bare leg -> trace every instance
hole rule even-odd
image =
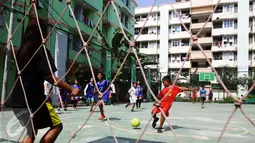
[[[142,99],[139,99],[139,108],[141,108]]]
[[[48,133],[45,133],[45,134],[42,138],[40,142],[41,143],[51,143],[55,142],[55,141],[60,133],[62,131],[63,127],[62,123],[58,125],[53,127],[46,132]]]
[[[163,125],[165,121],[165,116],[164,118],[163,114],[161,114],[160,123],[160,125],[157,132],[160,133],[164,132],[162,131]]]
[[[22,143],[33,143],[35,139],[35,138],[31,124],[29,123],[28,127],[27,128],[27,134],[25,138],[23,139]],[[36,135],[38,131],[39,130],[35,130]]]
[[[135,103],[132,103],[132,107],[131,111],[134,111]]]
[[[93,103],[92,101],[91,106],[90,112],[92,112],[94,104],[94,101]]]
[[[65,101],[64,104],[65,111],[67,108],[67,104],[68,106],[67,101]]]
[[[101,115],[99,119],[100,120],[104,119],[105,117],[103,107],[103,103],[100,103],[99,107]],[[99,102],[104,102],[102,100]]]
[[[136,101],[136,107],[138,110],[139,106],[139,97]]]
[[[202,104],[202,107],[200,108],[204,108],[204,100],[201,100]]]

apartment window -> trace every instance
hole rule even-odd
[[[226,13],[228,13],[232,12],[233,8],[233,5],[225,5],[223,8],[223,12]]]
[[[172,42],[172,46],[175,47],[179,47],[181,45],[181,41],[179,40],[173,40]]]
[[[144,43],[141,43],[142,48],[148,48],[148,43],[146,42],[142,42]]]
[[[43,2],[42,1],[44,0],[38,0],[36,4],[38,8],[44,8]]]
[[[178,15],[181,16],[181,11],[177,11],[177,13],[173,11],[173,18],[178,18]]]
[[[223,40],[224,47],[228,47],[233,46],[234,41],[234,37],[232,36],[225,36],[224,35]]]
[[[213,56],[214,60],[222,60],[223,56],[223,54],[221,53],[214,53]]]
[[[179,32],[181,31],[181,25],[174,25],[170,28],[172,29],[172,33]]]
[[[82,42],[80,38],[78,37],[73,37],[72,42],[73,46],[72,44],[72,49],[76,51],[80,51],[80,50],[82,47]]]
[[[224,21],[224,25],[223,23],[224,27],[225,28],[232,28],[233,26],[233,21]]]
[[[156,48],[157,46],[157,42],[149,42],[148,44],[148,48]]]

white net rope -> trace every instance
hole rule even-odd
[[[29,107],[29,106],[21,75],[24,70],[28,65],[40,49],[43,48],[52,77],[55,77],[52,68],[46,49],[46,43],[52,33],[60,22],[63,16],[67,9],[69,9],[71,13],[72,17],[74,21],[83,45],[81,49],[77,54],[74,59],[71,65],[67,71],[64,76],[58,79],[54,78],[54,85],[58,85],[58,82],[64,78],[70,71],[79,55],[85,50],[86,55],[94,82],[96,83],[96,79],[89,54],[87,48],[95,32],[103,18],[104,14],[109,6],[112,5],[117,16],[120,27],[125,39],[129,42],[129,48],[126,55],[117,72],[105,92],[110,89],[110,85],[114,82],[118,74],[121,70],[131,52],[135,55],[136,59],[141,70],[141,72],[147,87],[157,104],[155,105],[161,112],[165,118],[171,130],[175,137],[177,142],[180,142],[177,135],[172,127],[171,122],[167,117],[163,111],[160,106],[162,100],[165,99],[172,90],[171,87],[169,90],[161,100],[158,99],[152,91],[147,80],[141,63],[135,48],[136,41],[141,34],[143,29],[144,28],[153,9],[156,4],[157,0],[154,0],[154,3],[150,10],[144,23],[137,37],[133,41],[129,39],[122,26],[122,23],[117,9],[115,0],[108,0],[108,1],[98,21],[89,37],[87,41],[84,40],[83,36],[74,14],[73,10],[71,6],[71,0],[66,0],[66,5],[63,10],[58,19],[51,30],[45,38],[43,35],[42,30],[40,24],[38,13],[35,0],[31,0],[31,3],[24,16],[20,22],[12,33],[6,44],[5,49],[10,43],[11,49],[18,73],[18,77],[15,82],[10,92],[3,102],[1,102],[2,117],[2,121],[4,121],[4,105],[12,93],[14,88],[19,80],[20,81],[27,107],[30,114],[30,119],[26,126],[31,122],[33,129],[33,133],[36,137],[33,121],[34,116],[38,111],[46,102],[50,96],[48,96],[38,109],[33,113]],[[42,42],[40,46],[30,59],[23,69],[19,69],[18,63],[16,58],[16,54],[14,49],[13,40],[12,42],[13,37],[28,15],[31,10],[33,10],[40,33],[42,40]],[[203,26],[197,34],[193,35],[185,25],[174,7],[173,3],[169,0],[168,2],[177,16],[185,30],[189,33],[193,43],[197,45],[211,67],[217,78],[220,83],[229,96],[233,98],[236,102],[234,111],[232,112],[225,125],[217,141],[219,143],[229,122],[237,110],[240,109],[242,113],[248,120],[253,126],[255,126],[254,122],[247,116],[241,107],[242,100],[245,99],[255,86],[255,81],[246,94],[243,98],[239,99],[233,96],[224,84],[219,75],[211,63],[200,44],[198,42],[198,37],[204,28],[211,18],[221,0],[218,1],[212,12],[207,20]],[[67,118],[65,118],[67,126],[70,131],[70,138],[67,142],[75,141],[76,134],[84,127],[97,107],[101,104],[105,103],[100,100],[98,102],[83,124],[82,124],[78,130],[74,131],[71,126]],[[116,143],[119,143],[110,124],[109,119],[109,114],[110,113],[106,114],[108,126],[113,137]],[[146,126],[139,137],[136,142],[138,143],[144,134],[147,129],[150,122],[152,118],[156,113],[155,111],[150,118]],[[184,60],[180,69],[179,70],[177,75],[172,86],[174,87],[186,61]],[[62,99],[59,92],[57,92],[61,103],[62,108],[64,107]],[[192,46],[191,45],[185,57],[187,60],[191,50]],[[102,94],[98,88],[97,84],[95,83],[96,89],[100,96],[104,95]],[[19,141],[22,136],[24,132],[26,127],[24,127],[23,131],[19,138],[17,142]],[[6,135],[9,141],[11,141],[6,130],[5,131]],[[65,110],[63,115],[66,116]],[[8,26],[6,23],[6,27],[8,30]],[[52,95],[53,91],[49,94]],[[106,113],[105,109],[104,108],[104,112]]]

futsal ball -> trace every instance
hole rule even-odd
[[[132,118],[131,125],[135,128],[139,127],[140,123],[140,120],[136,118],[134,118],[133,120]]]

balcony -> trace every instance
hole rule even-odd
[[[213,11],[212,6],[206,6],[208,7],[204,7],[191,8],[191,15],[194,16],[198,16],[205,15],[203,16],[207,15],[210,15]],[[209,1],[207,0],[201,0],[204,1]],[[200,2],[201,4],[204,2]],[[192,6],[193,7],[193,3]]]
[[[177,69],[181,68],[182,65],[184,61],[182,61],[176,62],[178,61],[174,62],[169,61],[169,68],[172,68]],[[182,68],[190,68],[191,66],[190,61],[185,61],[184,67]]]
[[[210,4],[210,7],[213,3],[213,1],[211,0],[191,0],[191,5],[192,9],[194,7],[202,7],[209,6]]]
[[[212,72],[212,69],[209,67],[205,68],[198,68],[198,71],[197,68],[191,68],[191,73],[194,73],[197,69],[197,73],[206,72]]]
[[[159,40],[159,35],[155,34],[143,34],[139,36],[137,40],[138,42],[141,41],[154,41]],[[136,40],[137,35],[135,35],[134,37]]]
[[[214,13],[212,17],[212,20],[215,21],[219,19],[221,20],[226,19],[237,19],[238,15],[237,13]]]
[[[155,47],[141,48],[140,47],[139,52],[144,54],[153,55],[159,54],[159,46],[157,47],[156,45]]]
[[[253,60],[249,60],[249,66],[251,67],[255,67],[255,61]]]
[[[228,35],[237,35],[238,31],[237,29],[231,28],[216,28],[218,29],[214,29],[213,28],[212,33],[213,36]]]
[[[255,11],[250,11],[249,14],[250,17],[255,17]]]
[[[192,30],[197,29],[201,29],[205,23],[193,23],[192,22],[191,27]],[[212,22],[208,22],[205,26],[204,29],[211,29],[212,27]]]
[[[183,53],[188,53],[190,46],[182,46],[178,47],[169,47],[169,51],[171,54],[175,54],[176,52],[176,54]]]
[[[212,42],[212,37],[201,37],[203,38],[198,38],[198,43],[201,44],[211,44]]]
[[[220,3],[237,3],[239,1],[237,0],[221,0]],[[213,0],[213,5],[216,5],[218,2],[218,0]]]
[[[192,51],[190,55],[190,59],[194,60],[195,59],[205,59],[205,57],[202,53],[201,51]],[[205,51],[206,56],[210,59],[212,59],[212,52],[210,51]]]
[[[145,25],[145,27],[159,26],[160,24],[160,20],[158,19],[159,20],[155,19],[157,20],[148,20]],[[145,19],[138,21],[136,21],[135,25],[135,29],[136,28],[144,27],[143,26],[145,22]]]
[[[231,46],[224,46],[226,47],[222,46],[212,46],[212,52],[223,52],[232,51],[236,51],[237,49],[237,45],[233,45]]]
[[[251,43],[249,46],[249,50],[255,50],[255,43]]]
[[[169,31],[170,35],[169,33],[169,39],[181,39],[190,38],[191,37],[189,33],[190,32],[184,31],[180,31],[182,32],[176,32],[172,33],[174,32],[170,33]]]
[[[231,67],[237,67],[237,61],[223,60],[212,60],[212,66],[215,67],[222,67],[226,66]]]
[[[181,24],[180,20],[178,19],[180,18],[168,18],[170,19],[169,24],[172,25],[177,24]],[[191,22],[191,18],[183,18],[181,19],[183,23],[190,23]]]

